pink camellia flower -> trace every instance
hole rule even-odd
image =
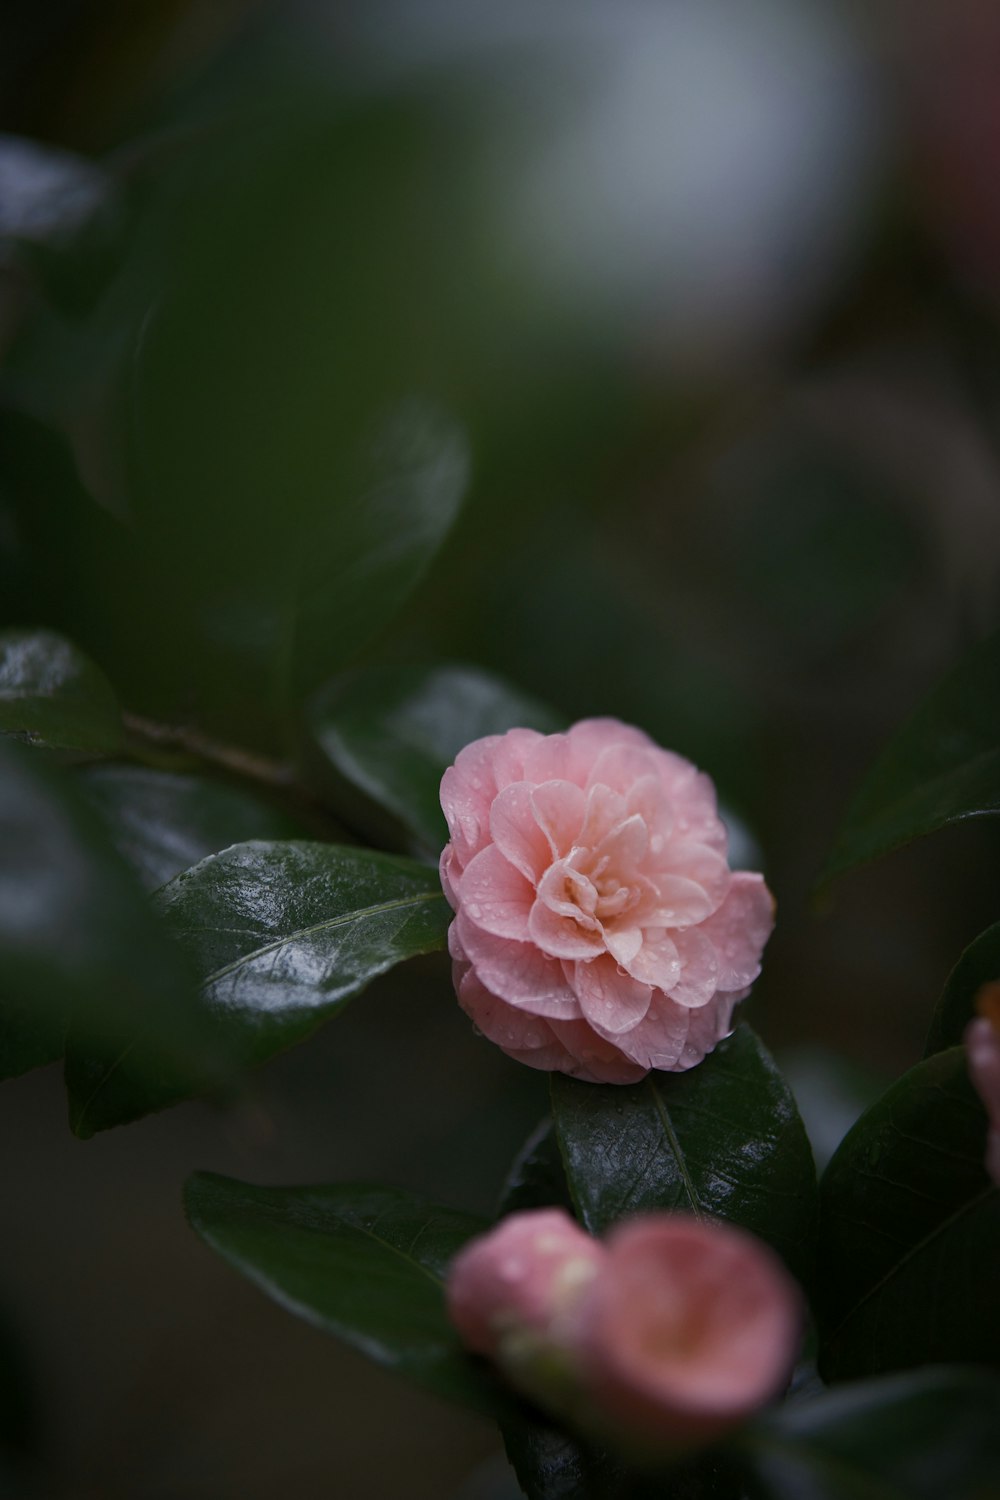
[[[513,1214],[487,1233],[471,1241],[451,1262],[446,1285],[447,1312],[467,1349],[491,1359],[519,1390],[555,1410],[571,1408],[576,1387],[571,1351],[575,1336],[575,1314],[582,1295],[607,1257],[603,1246],[584,1232],[564,1211],[555,1208]]]
[[[977,995],[977,1005],[982,1013],[967,1026],[964,1036],[970,1078],[986,1109],[989,1120],[986,1144],[985,1167],[993,1182],[1000,1187],[1000,1028],[1000,984],[983,985]]]
[[[456,914],[449,935],[459,1001],[481,1032],[510,1055],[534,1067],[562,1071],[587,1081],[629,1084],[653,1069],[683,1071],[701,1060],[731,1028],[732,1011],[759,973],[762,950],[773,927],[773,902],[761,875],[728,869],[726,829],[719,817],[713,784],[688,761],[657,746],[643,732],[612,719],[592,719],[550,737],[523,728],[475,741],[462,750],[441,781],[441,801],[451,834],[441,858],[442,887]]]
[[[591,1287],[581,1312],[578,1337],[583,1380],[597,1421],[621,1440],[653,1453],[676,1451],[710,1441],[754,1412],[788,1384],[801,1338],[802,1308],[799,1290],[778,1259],[761,1241],[726,1224],[675,1214],[657,1214],[623,1224],[608,1238],[606,1262]]]
[[[723,1223],[679,1214],[653,1214],[618,1226],[604,1245],[590,1238],[560,1209],[516,1213],[465,1247],[450,1265],[446,1286],[448,1312],[466,1348],[490,1358],[518,1390],[581,1429],[601,1432],[639,1457],[661,1458],[707,1443],[747,1417],[784,1387],[790,1376],[800,1340],[803,1308],[797,1287],[772,1252],[752,1236]]]

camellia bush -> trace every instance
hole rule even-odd
[[[529,1500],[984,1500],[1000,1494],[1000,927],[988,926],[955,960],[919,1058],[860,1112],[820,1171],[793,1090],[758,1029],[752,997],[780,914],[751,836],[728,809],[727,768],[693,763],[694,717],[676,745],[661,732],[675,677],[638,723],[634,683],[658,679],[657,636],[637,634],[613,592],[576,570],[571,506],[549,536],[536,516],[540,489],[581,486],[610,451],[641,451],[652,431],[615,412],[650,303],[618,313],[617,334],[581,334],[572,307],[554,307],[542,255],[512,229],[511,260],[471,192],[487,167],[537,206],[543,186],[497,149],[485,74],[412,76],[384,59],[335,92],[273,60],[263,95],[253,55],[100,160],[12,137],[0,144],[0,181],[10,185],[0,243],[16,288],[0,409],[0,1076],[62,1063],[71,1132],[82,1141],[194,1098],[227,1109],[257,1069],[336,1019],[379,976],[428,954],[451,966],[442,995],[510,1071],[545,1078],[546,1114],[512,1156],[493,1219],[386,1182],[270,1186],[193,1168],[182,1204],[193,1236],[282,1308],[436,1396],[497,1422],[516,1482]],[[986,633],[895,733],[858,788],[816,884],[822,900],[847,872],[946,826],[1000,811],[1000,636]],[[564,707],[485,664],[475,631],[440,621],[502,564],[516,653],[574,663]],[[614,660],[601,682],[638,662],[621,699],[575,708],[594,648],[587,617]],[[543,629],[515,587],[551,562],[553,582]],[[561,247],[588,300],[601,255]],[[845,193],[861,150],[852,134],[838,189]],[[454,1083],[445,1068],[420,1083],[442,1094]],[[697,339],[678,313],[666,343]]]

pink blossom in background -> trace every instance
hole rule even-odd
[[[612,719],[582,720],[564,734],[546,736],[523,728],[476,741],[464,748],[442,778],[441,801],[451,835],[440,860],[443,889],[456,914],[448,935],[459,1001],[481,1032],[511,1056],[536,1068],[561,1071],[592,1082],[631,1083],[653,1069],[681,1071],[699,1062],[731,1028],[733,1007],[750,992],[773,922],[773,901],[760,874],[729,871],[726,829],[718,814],[713,783],[688,761],[659,747],[641,731]]]
[[[685,1214],[653,1214],[619,1225],[604,1244],[588,1237],[562,1210],[548,1209],[515,1214],[469,1244],[452,1262],[446,1284],[447,1310],[467,1349],[490,1358],[518,1390],[587,1432],[599,1432],[625,1448],[657,1458],[708,1442],[750,1415],[787,1385],[801,1340],[802,1306],[799,1289],[772,1252],[755,1237],[717,1221],[702,1221]]]
[[[449,1316],[467,1349],[490,1358],[520,1390],[551,1406],[568,1405],[575,1383],[566,1350],[574,1343],[575,1313],[581,1296],[607,1257],[603,1245],[586,1234],[564,1211],[554,1208],[513,1214],[487,1233],[471,1241],[451,1262],[446,1287],[446,1302]]]
[[[1000,1187],[1000,1034],[991,1020],[985,1016],[981,1016],[969,1023],[964,1035],[970,1077],[986,1109],[989,1119],[985,1161],[986,1169],[994,1183]]]
[[[613,1232],[607,1243],[607,1260],[587,1297],[579,1332],[583,1377],[593,1409],[603,1426],[623,1440],[653,1450],[675,1450],[706,1442],[744,1419],[785,1388],[791,1375],[801,1338],[802,1306],[798,1288],[775,1255],[759,1240],[726,1224],[664,1213],[628,1222]]]

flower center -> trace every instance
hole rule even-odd
[[[566,862],[565,900],[578,908],[585,921],[584,925],[593,926],[593,918],[605,922],[619,916],[635,907],[640,899],[640,891],[637,885],[629,881],[606,854],[595,860],[594,851],[577,845],[571,852]]]

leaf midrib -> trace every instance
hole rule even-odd
[[[203,982],[205,989],[256,960],[287,945],[311,936],[391,911],[445,899],[441,891],[430,891],[354,910],[293,931],[257,948],[241,955],[236,959],[209,974]]]
[[[677,1162],[678,1168],[688,1194],[693,1212],[697,1218],[702,1219],[704,1215],[701,1202],[688,1168],[686,1157],[668,1112],[656,1086],[651,1077],[647,1075],[646,1083],[652,1094],[655,1108],[668,1142]]]

